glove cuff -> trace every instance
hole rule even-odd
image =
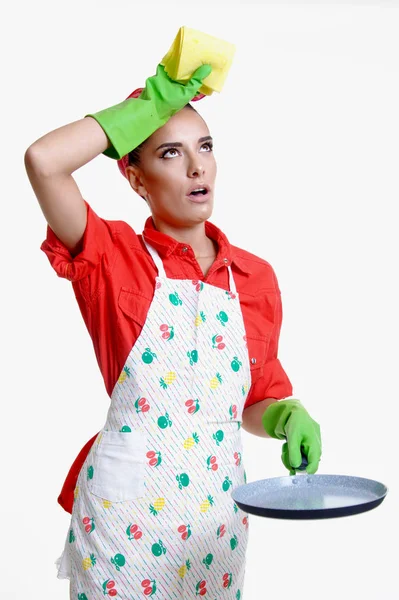
[[[285,426],[292,412],[299,408],[304,409],[304,408],[300,401],[296,399],[289,399],[287,400],[282,400],[271,404],[262,415],[262,425],[269,436],[276,439],[286,439]]]
[[[153,103],[150,101],[139,98],[130,98],[116,105],[95,113],[85,115],[93,118],[97,121],[104,131],[112,145],[102,153],[106,156],[115,159],[120,159],[142,143],[146,139],[155,131],[165,124],[166,120],[159,117]]]

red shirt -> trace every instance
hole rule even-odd
[[[231,244],[221,230],[209,221],[205,222],[206,235],[218,243],[218,254],[205,278],[190,246],[156,230],[151,216],[146,220],[143,235],[138,235],[127,222],[101,219],[85,200],[87,208],[87,224],[84,235],[82,251],[74,258],[48,225],[47,236],[40,247],[47,256],[58,276],[70,280],[83,318],[92,340],[98,364],[110,397],[129,354],[143,327],[152,298],[157,269],[143,242],[142,237],[157,250],[162,260],[167,278],[201,280],[222,289],[228,290],[228,273],[227,264],[231,266],[240,300],[246,333],[251,372],[251,385],[244,408],[266,398],[281,399],[292,395],[292,386],[277,356],[282,317],[281,294],[273,268],[267,261]],[[73,464],[63,488],[69,482],[70,488],[86,457],[95,436],[86,445]]]

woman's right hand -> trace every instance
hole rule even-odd
[[[163,66],[159,64],[156,75],[147,78],[145,86],[139,97],[129,97],[124,101],[116,105],[95,113],[89,113],[84,116],[94,118],[102,128],[110,141],[110,145],[102,154],[114,159],[120,159],[138,146],[155,131],[166,123],[168,119],[190,102],[196,94],[202,84],[202,80],[208,76],[212,70],[211,65],[202,65],[195,71],[190,79],[184,84],[174,81],[167,75]]]
[[[155,104],[158,115],[162,119],[168,119],[181,109],[193,99],[202,85],[205,78],[208,77],[212,70],[212,66],[205,64],[200,66],[186,83],[180,83],[170,78],[166,72],[163,65],[158,64],[156,75],[150,77],[146,79],[144,91],[139,95],[140,99],[151,100]]]

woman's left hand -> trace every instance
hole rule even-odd
[[[263,415],[262,420],[263,425],[267,433],[272,437],[279,439],[287,439],[282,448],[282,460],[285,467],[290,471],[290,475],[295,475],[295,470],[302,464],[302,451],[306,457],[308,462],[306,469],[308,474],[313,474],[317,471],[322,451],[320,428],[319,424],[313,420],[307,411],[299,401],[294,399],[277,401],[270,405]]]

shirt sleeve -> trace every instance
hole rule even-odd
[[[84,200],[87,210],[87,223],[83,238],[83,246],[82,251],[73,257],[62,241],[58,238],[48,224],[47,227],[47,235],[40,248],[47,256],[51,265],[59,277],[67,279],[73,283],[77,282],[81,282],[93,274],[96,269],[101,263],[105,263],[105,268],[109,267],[112,261],[112,257],[115,251],[115,233],[112,228],[111,221],[107,221],[99,217],[91,207],[86,200]],[[98,286],[101,275],[98,274],[91,283],[91,293],[97,283]]]
[[[279,288],[276,276],[273,271],[276,288],[277,297],[275,306],[274,321],[275,325],[273,329],[268,349],[267,356],[263,368],[263,372],[253,384],[250,389],[244,408],[252,405],[267,398],[274,398],[277,400],[292,396],[293,392],[292,385],[278,358],[278,347],[282,322],[282,307],[281,292]]]

